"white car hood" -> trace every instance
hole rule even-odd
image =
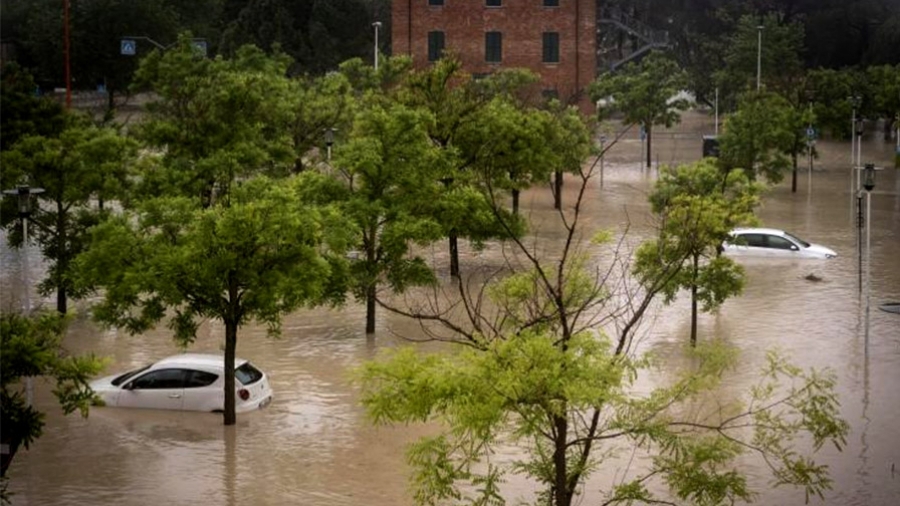
[[[811,243],[809,247],[805,249],[807,252],[816,256],[820,256],[824,257],[827,256],[836,257],[837,253],[831,249],[827,247],[817,244]]]

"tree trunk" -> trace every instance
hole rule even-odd
[[[67,295],[65,279],[68,277],[69,263],[68,258],[69,252],[67,249],[67,226],[66,215],[62,203],[58,201],[57,206],[56,238],[57,242],[57,275],[55,280],[57,287],[57,311],[62,314],[67,313]]]
[[[691,332],[690,341],[692,347],[696,346],[697,336],[697,323],[698,315],[697,292],[698,291],[697,282],[699,266],[699,256],[694,254],[693,261],[693,267],[691,289]]]
[[[225,321],[226,341],[225,349],[224,366],[225,383],[224,386],[225,401],[224,408],[224,425],[228,426],[236,424],[236,415],[235,410],[236,406],[235,375],[235,362],[237,331],[238,323],[230,319]]]
[[[792,154],[793,165],[792,176],[792,193],[796,193],[797,189],[797,182],[798,160],[796,152]]]
[[[554,208],[558,210],[561,209],[561,191],[563,183],[563,173],[560,171],[555,171],[555,178],[553,186]]]
[[[450,230],[449,239],[450,263],[450,274],[454,277],[459,277],[460,272],[459,267],[458,240],[458,235],[456,229]]]
[[[651,131],[651,125],[649,124],[645,126],[646,138],[647,142],[646,153],[646,167],[649,168],[651,167],[651,142],[652,138]]]
[[[554,479],[552,495],[554,500],[554,506],[571,506],[573,494],[568,488],[569,483],[567,469],[566,448],[567,450],[567,420],[565,416],[555,416],[553,421],[555,429],[554,440],[555,444],[553,457],[554,471]]]
[[[376,312],[376,287],[374,283],[371,283],[366,289],[366,326],[365,330],[366,334],[372,334],[375,332]]]
[[[512,189],[512,206],[513,214],[517,216],[519,211],[519,203],[520,191],[517,189]]]

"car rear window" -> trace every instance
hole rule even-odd
[[[250,363],[246,362],[235,370],[235,377],[244,385],[248,385],[258,381],[263,377],[263,373],[257,369]]]
[[[119,386],[120,385],[129,379],[142,372],[150,368],[152,364],[149,364],[140,368],[123,374],[119,376],[112,380],[111,384],[115,386]]]

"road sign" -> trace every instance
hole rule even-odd
[[[816,138],[816,132],[814,128],[809,126],[806,130],[806,132],[807,138],[811,140]]]
[[[195,52],[203,56],[207,56],[207,42],[204,40],[192,40],[192,46]]]
[[[136,41],[131,39],[122,39],[120,42],[120,54],[125,55],[132,56],[136,54]]]

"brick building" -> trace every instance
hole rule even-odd
[[[564,102],[577,103],[583,112],[590,114],[594,109],[585,90],[597,75],[597,31],[598,23],[597,0],[394,0],[392,6],[392,46],[394,55],[409,54],[417,67],[423,67],[439,58],[444,49],[451,51],[459,57],[465,69],[473,75],[486,74],[501,68],[528,68],[541,76],[541,87],[545,94],[558,96]]]

